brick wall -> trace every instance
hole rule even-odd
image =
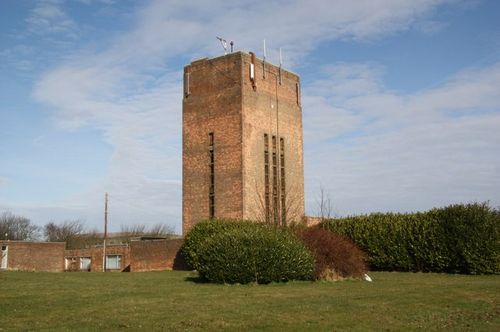
[[[189,76],[189,95],[184,97],[183,104],[183,231],[184,235],[196,223],[209,217],[209,186],[210,176],[208,147],[209,133],[214,133],[215,177],[215,216],[225,218],[242,218],[242,151],[241,78],[241,68],[242,58],[237,54],[207,60],[199,60],[185,67],[185,74]]]
[[[65,242],[36,242],[14,241],[0,241],[0,246],[8,246],[8,269],[13,270],[41,271],[52,272],[62,272],[64,268],[63,260],[65,248]]]
[[[183,243],[183,239],[170,239],[166,240],[148,240],[132,241],[130,245],[131,257],[130,267],[132,272],[151,271],[157,271],[169,269],[183,269],[182,257],[179,257],[179,251]]]
[[[209,218],[209,185],[210,181],[209,160],[209,133],[214,133],[215,175],[215,217],[235,219],[260,219],[264,189],[264,134],[285,139],[285,172],[286,186],[291,207],[293,199],[294,213],[299,221],[304,213],[303,144],[302,139],[302,112],[300,104],[300,84],[298,76],[285,70],[281,70],[281,82],[278,68],[267,63],[265,67],[266,77],[264,79],[262,61],[255,59],[255,81],[250,81],[250,69],[251,55],[238,52],[216,58],[197,60],[184,68],[185,81],[190,83],[183,100],[183,234],[187,233],[196,223]]]
[[[16,270],[60,272],[67,271],[81,271],[81,258],[90,258],[90,267],[89,272],[101,272],[103,260],[103,246],[94,246],[90,248],[65,250],[65,242],[35,242],[13,241],[0,241],[0,245],[8,247],[8,269]],[[130,245],[108,245],[106,249],[106,255],[121,255],[121,265],[119,269],[107,269],[112,272],[129,271],[137,272],[142,271],[155,271],[171,269],[182,270],[188,269],[180,252],[184,239],[169,239],[165,240],[146,240],[132,241]]]
[[[103,246],[95,246],[87,249],[82,249],[66,250],[64,255],[65,261],[65,269],[68,271],[80,271],[80,261],[82,257],[90,257],[91,261],[90,272],[98,272],[102,271],[103,265]],[[130,271],[130,247],[125,244],[123,245],[108,245],[106,248],[106,255],[117,255],[121,256],[121,267],[118,269],[107,269],[113,272],[126,271]]]
[[[299,222],[304,214],[304,194],[302,112],[300,98],[300,78],[295,74],[272,65],[256,58],[254,62],[254,81],[250,81],[250,72],[251,56],[243,54],[243,61],[242,109],[243,115],[243,157],[244,171],[243,175],[244,197],[244,219],[262,219],[264,195],[264,134],[268,134],[270,164],[272,163],[272,136],[276,137],[279,150],[279,139],[284,138],[285,171],[283,175],[285,180],[285,210],[289,221]],[[271,188],[273,183],[272,169],[270,165],[270,178]],[[282,175],[278,169],[278,184]],[[272,196],[272,187],[269,192]]]

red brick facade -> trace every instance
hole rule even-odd
[[[300,81],[297,75],[256,59],[249,54],[238,52],[216,58],[198,60],[185,67],[183,110],[183,235],[198,222],[210,218],[212,202],[214,207],[213,216],[220,218],[261,220],[280,215],[278,222],[283,222],[281,207],[286,208],[289,221],[299,221],[304,213],[304,194],[302,116],[300,101]],[[275,195],[277,204],[271,198],[266,211],[265,149],[265,135],[267,135],[269,151],[269,172],[267,180],[268,195]],[[276,173],[271,165],[274,138],[276,142]],[[209,165],[212,152],[215,160],[213,175]],[[213,183],[213,202],[210,195]],[[283,139],[283,149],[279,143]]]
[[[101,272],[103,269],[103,246],[94,246],[87,249],[83,249],[65,250],[65,271],[78,271]],[[106,248],[106,256],[108,256],[108,262],[107,271],[117,272],[124,271],[130,271],[130,247],[125,243],[124,245],[108,245]],[[90,266],[86,265],[90,258]]]
[[[183,267],[183,262],[177,262],[183,259],[179,257],[179,252],[183,243],[183,239],[172,239],[170,240],[150,240],[132,241],[130,245],[131,259],[130,269],[132,272],[153,271],[157,271],[177,268],[178,267]]]
[[[2,255],[1,259],[3,268],[5,262],[5,268],[9,270],[41,271],[50,272],[62,272],[64,269],[64,262],[65,242],[36,242],[14,241],[0,241]]]
[[[17,241],[0,241],[2,251],[0,256],[1,268],[8,270],[45,271],[53,272],[76,271],[101,272],[103,268],[103,246],[98,246],[82,249],[65,250],[65,242],[39,242]],[[107,271],[114,272],[125,272],[156,271],[172,269],[186,270],[187,267],[180,253],[184,239],[156,239],[154,240],[141,240],[133,241],[129,244],[111,245],[106,246],[107,266]]]

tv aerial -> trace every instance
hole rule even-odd
[[[215,37],[219,40],[224,50],[224,54],[227,55],[227,42],[224,38],[216,36],[218,37]],[[231,52],[233,52],[233,48],[234,42],[232,41],[230,41]]]

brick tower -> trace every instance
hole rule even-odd
[[[300,220],[304,213],[304,192],[302,114],[300,96],[300,81],[297,75],[258,59],[251,53],[237,52],[215,58],[194,61],[184,68],[183,126],[183,232],[184,236],[197,222],[213,218],[244,219],[262,221],[281,225]]]

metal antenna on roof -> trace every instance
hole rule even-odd
[[[281,86],[282,82],[282,72],[281,74],[282,68],[282,50],[280,46],[279,51],[279,64],[280,62],[279,67],[279,83]]]
[[[263,43],[263,63],[262,61],[263,69],[263,77],[265,80],[266,76],[265,70],[266,54],[266,41],[264,38]]]
[[[226,40],[222,38],[217,36],[216,38],[219,40],[224,50],[224,54],[227,55],[227,42]]]

